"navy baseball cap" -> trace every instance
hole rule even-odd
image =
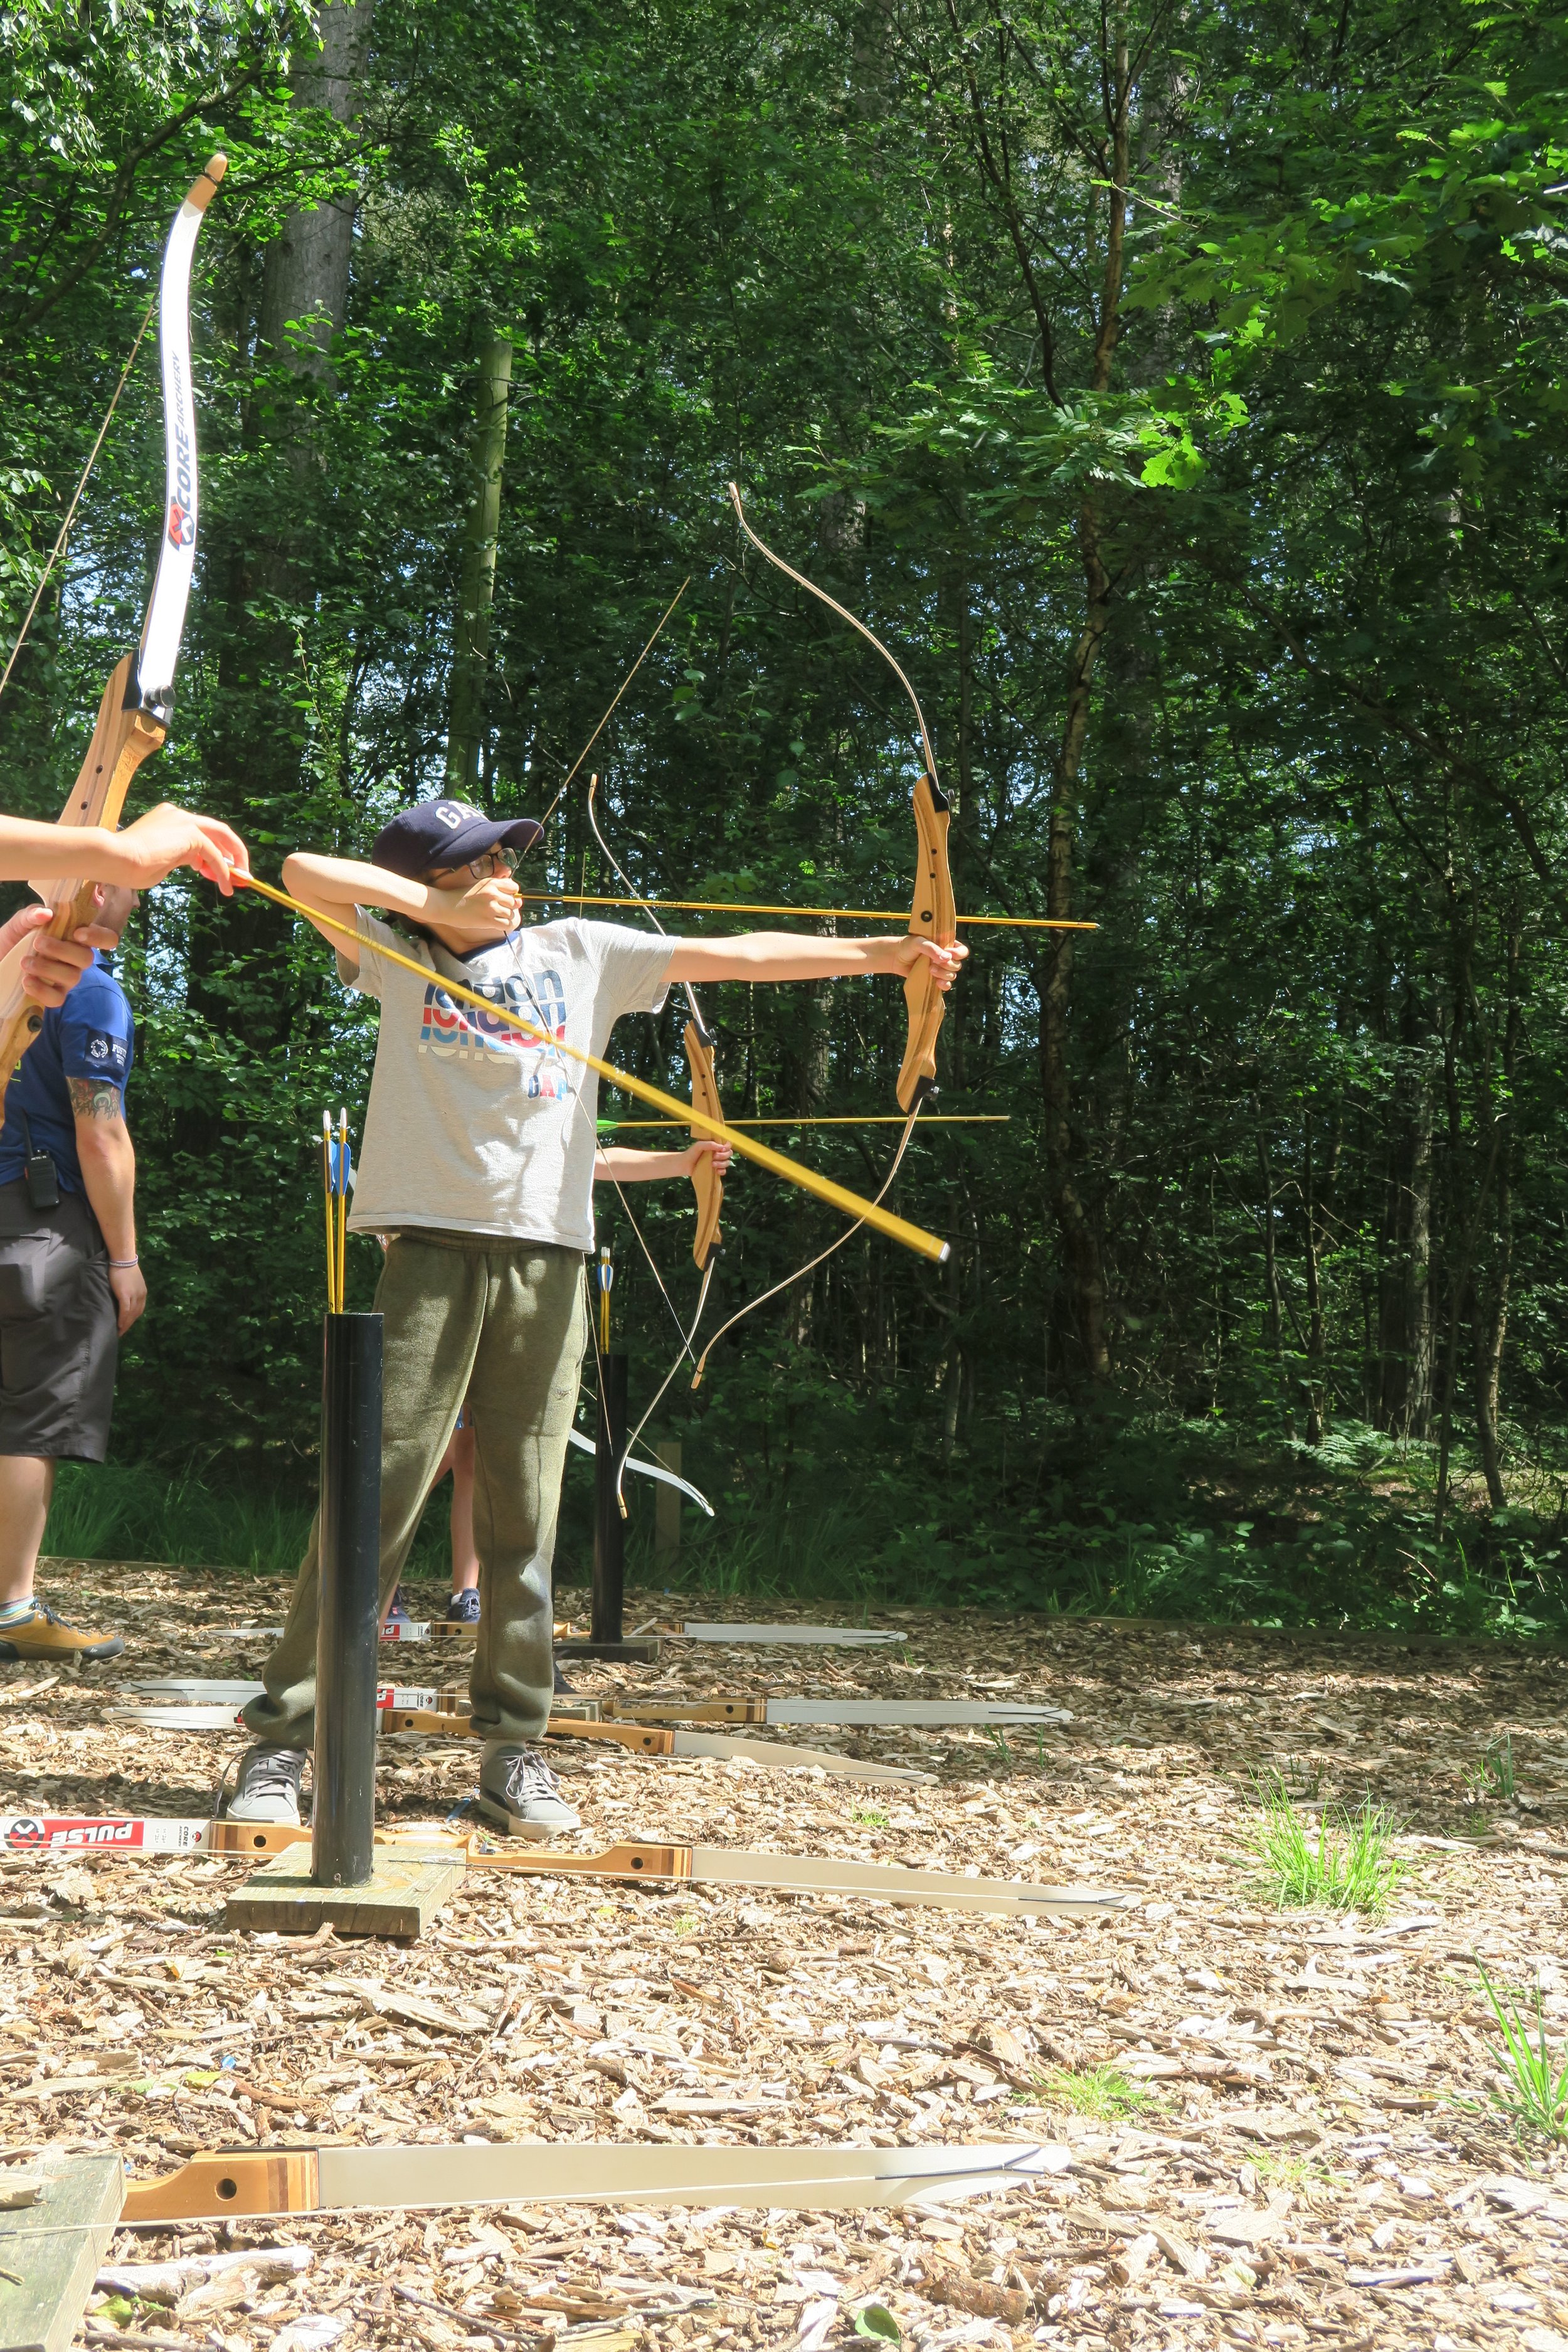
[[[458,866],[498,846],[508,846],[521,854],[543,837],[543,828],[531,818],[495,820],[475,806],[447,798],[420,803],[400,813],[377,835],[371,854],[374,865],[417,881],[432,867]]]

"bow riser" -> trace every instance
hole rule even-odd
[[[167,730],[158,719],[126,699],[132,689],[135,656],[125,656],[104,687],[93,735],[60,824],[67,826],[116,828],[129,787],[142,761],[163,744]],[[20,969],[28,941],[16,949],[0,968],[0,1070],[7,1078],[43,1025],[43,1009],[24,994]],[[63,939],[94,919],[94,884],[61,882],[41,887],[38,894],[56,909],[47,935]],[[4,1094],[0,1090],[0,1129],[4,1124]]]
[[[691,1179],[697,1201],[697,1226],[693,1241],[693,1257],[699,1272],[706,1272],[710,1257],[720,1244],[720,1228],[723,1197],[723,1180],[715,1168],[712,1154],[704,1154]],[[711,1051],[693,1023],[687,1023],[683,1038],[691,1077],[693,1108],[711,1121],[721,1122],[723,1117]]]
[[[951,820],[949,803],[926,772],[915,787],[912,803],[917,835],[917,875],[908,933],[950,946],[956,939],[956,911],[949,867],[947,839]],[[897,1099],[906,1114],[935,1087],[936,1043],[945,1014],[945,1001],[929,963],[923,960],[903,984],[909,1020],[906,1049],[897,1085]]]

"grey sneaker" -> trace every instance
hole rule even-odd
[[[260,1824],[299,1826],[301,1820],[300,1789],[307,1752],[292,1748],[256,1745],[246,1751],[239,1763],[234,1790],[223,1810],[225,1818]]]
[[[555,1774],[536,1749],[499,1743],[487,1748],[481,1769],[479,1811],[516,1836],[540,1842],[580,1828],[581,1818],[562,1795]]]

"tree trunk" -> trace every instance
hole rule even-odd
[[[1321,1280],[1318,1190],[1314,1160],[1312,1122],[1310,1116],[1306,1121],[1303,1153],[1304,1269],[1308,1318],[1305,1383],[1306,1402],[1306,1443],[1314,1447],[1321,1444],[1323,1433],[1323,1391],[1322,1370],[1326,1341]]]
[[[309,659],[300,623],[312,601],[315,492],[317,482],[312,416],[332,339],[347,319],[355,205],[346,197],[292,214],[265,255],[255,315],[259,358],[281,365],[300,389],[282,407],[251,399],[243,424],[248,443],[274,434],[281,462],[266,500],[265,521],[247,539],[237,518],[226,540],[214,539],[208,562],[219,692],[205,751],[206,806],[245,826],[260,806],[281,809],[299,797],[309,731],[294,686]],[[222,1034],[241,1034],[251,1047],[288,1034],[294,1010],[286,991],[259,987],[237,1003],[230,978],[237,961],[265,961],[277,951],[277,924],[262,902],[244,893],[205,910],[192,925],[188,989],[190,1006]],[[317,20],[322,46],[296,65],[290,89],[297,108],[323,110],[346,127],[357,113],[375,0],[326,0]],[[309,321],[310,338],[303,350],[287,332],[290,321]],[[204,1120],[191,1122],[191,1147],[202,1149]],[[244,349],[249,318],[236,320],[236,340]],[[215,1114],[205,1139],[212,1144],[220,1131]]]
[[[1434,1092],[1416,991],[1407,990],[1401,1033],[1406,1063],[1396,1091],[1396,1119],[1389,1157],[1378,1335],[1380,1426],[1403,1439],[1425,1442],[1431,1433],[1434,1371],[1434,1337],[1431,1283]]]
[[[337,196],[311,208],[292,210],[265,258],[258,343],[302,384],[319,388],[330,376],[330,347],[346,322],[357,200]],[[317,20],[321,49],[300,60],[291,78],[291,92],[297,108],[323,110],[345,127],[358,115],[375,0],[324,0]],[[273,533],[258,543],[251,567],[256,588],[294,603],[308,601],[309,578],[297,555],[301,537],[296,530]],[[289,478],[298,509],[309,508],[315,452],[307,401],[292,404],[283,422]],[[289,329],[305,329],[303,341]]]
[[[1518,978],[1523,937],[1516,918],[1508,940],[1509,999],[1501,1051],[1504,1108],[1500,1120],[1494,1105],[1494,1125],[1503,1128],[1495,1153],[1496,1204],[1489,1265],[1475,1283],[1472,1299],[1472,1332],[1475,1363],[1476,1413],[1482,1467],[1490,1507],[1496,1511],[1506,1507],[1500,1433],[1501,1370],[1510,1303],[1514,1157],[1517,1147],[1513,1113],[1521,1021]]]
[[[1255,1139],[1264,1204],[1264,1273],[1266,1301],[1266,1344],[1278,1362],[1283,1356],[1283,1309],[1277,1254],[1276,1216],[1276,1193],[1267,1150],[1260,1122]]]
[[[1048,1196],[1066,1252],[1069,1295],[1083,1369],[1094,1382],[1107,1379],[1110,1366],[1101,1243],[1078,1183],[1068,1046],[1074,934],[1062,933],[1045,955],[1041,991],[1040,1055],[1044,1145]],[[1047,912],[1055,920],[1071,920],[1074,913],[1074,866],[1079,814],[1079,787],[1095,671],[1111,613],[1111,584],[1102,549],[1103,523],[1099,502],[1091,493],[1079,509],[1077,538],[1084,586],[1085,611],[1069,676],[1064,721],[1054,776],[1047,847]],[[1109,173],[1106,249],[1091,375],[1095,392],[1108,389],[1119,332],[1124,259],[1131,86],[1125,20],[1118,16],[1114,26],[1112,70],[1107,87]]]
[[[486,728],[490,627],[497,562],[502,477],[513,347],[510,337],[497,336],[485,352],[477,409],[475,458],[478,479],[464,537],[459,590],[454,623],[454,658],[450,693],[445,785],[449,795],[472,801],[478,794]]]

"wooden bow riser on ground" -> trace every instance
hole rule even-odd
[[[917,2197],[1003,2188],[1058,2169],[1060,2152],[1033,2143],[898,2147],[762,2147],[468,2142],[458,2145],[368,2147],[353,2146],[224,2151],[195,2157],[165,2179],[128,2184],[121,2219],[129,2225],[510,2201],[813,2210],[895,2206]]]
[[[1005,1916],[1084,1916],[1124,1909],[1129,1897],[1117,1890],[968,1876],[822,1856],[797,1856],[754,1850],[626,1840],[595,1855],[533,1844],[499,1845],[484,1832],[458,1837],[437,1829],[411,1826],[401,1834],[377,1835],[377,1848],[394,1856],[459,1862],[467,1871],[521,1875],[580,1876],[616,1881],[689,1882],[711,1886],[841,1897]],[[58,1860],[63,1855],[126,1856],[197,1853],[257,1860],[284,1854],[310,1843],[308,1827],[184,1818],[86,1816],[0,1816],[0,1851]]]

